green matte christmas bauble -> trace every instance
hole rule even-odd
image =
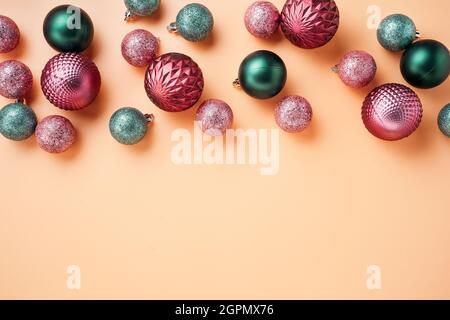
[[[140,111],[134,108],[126,107],[118,110],[113,114],[110,120],[109,126],[111,134],[119,143],[127,145],[132,145],[136,144],[142,140],[145,136],[148,130],[148,125],[154,120],[153,115],[145,115]]]
[[[25,140],[34,134],[37,123],[37,118],[33,110],[29,107],[24,104],[20,103],[12,103],[7,105],[0,110],[0,133],[8,139],[16,141],[20,141]]]
[[[67,5],[62,5],[55,8],[48,13],[44,21],[43,28],[44,35],[46,40],[51,47],[60,52],[81,52],[87,49],[93,40],[94,32],[94,27],[91,19],[85,11],[75,6]]]
[[[249,95],[258,99],[268,99],[274,97],[283,90],[287,79],[287,71],[284,61],[276,54],[269,51],[261,50],[253,53],[246,57],[241,64],[239,71],[238,85]]]
[[[438,124],[439,128],[444,135],[450,138],[450,104],[447,104],[440,112],[438,116]]]
[[[439,42],[434,40],[422,40],[413,44],[405,50],[401,59],[401,72],[405,80],[410,84],[418,88],[426,89],[433,88],[443,83],[449,75],[450,71],[450,56],[449,51],[446,46]]]

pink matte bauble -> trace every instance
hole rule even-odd
[[[30,90],[31,90],[33,82],[33,76],[31,71],[26,65],[21,62],[14,60],[8,60],[0,63],[0,94],[5,97],[11,99],[23,99]]]
[[[362,118],[365,126],[373,135],[381,139],[391,141],[399,140],[407,137],[413,133],[420,125],[423,113],[422,103],[416,93],[406,86],[399,84],[392,83],[380,86],[374,89],[366,98],[363,104],[362,111]]]
[[[74,111],[82,109],[90,105],[95,99],[100,91],[101,81],[100,73],[96,65],[88,58],[82,54],[74,53],[62,53],[52,58],[46,65],[41,76],[41,85],[43,93],[50,102],[57,107],[65,110]]]
[[[18,27],[16,23],[11,19],[5,16],[0,15],[0,53],[6,53],[10,52],[15,49],[18,45],[20,40],[20,32]]]
[[[254,36],[260,38],[268,39],[278,30],[280,23],[280,14],[278,10],[271,2],[265,1],[257,1],[250,6],[247,10],[245,14],[245,24],[248,31]]]
[[[228,104],[223,101],[215,99],[210,99],[203,102],[196,112],[196,122],[202,131],[207,134],[211,136],[220,136],[225,134],[227,130],[231,128],[233,121],[233,112],[231,108]]]
[[[364,87],[370,83],[375,77],[377,69],[376,63],[373,57],[368,53],[364,51],[350,51],[342,58],[340,62],[335,68],[341,80],[348,86],[354,88],[359,88]]]
[[[132,31],[125,36],[122,42],[121,48],[122,54],[125,60],[130,64],[136,67],[145,67],[149,65],[151,61],[155,59],[158,55],[159,51],[159,40],[151,33],[145,30],[141,29],[136,30]]]
[[[71,122],[67,118],[57,115],[53,115],[45,118],[37,125],[35,133],[38,144],[42,149],[50,153],[61,153],[65,151],[71,147],[74,143],[76,138],[76,131]]]

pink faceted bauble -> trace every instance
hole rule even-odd
[[[16,48],[19,43],[20,39],[20,32],[18,27],[15,22],[11,19],[5,16],[0,15],[0,53],[6,53],[10,52]]]
[[[122,42],[121,48],[123,56],[128,63],[136,67],[145,67],[149,65],[151,61],[155,59],[158,55],[159,51],[159,40],[151,33],[142,29],[138,29],[131,32],[126,35]]]
[[[50,153],[61,153],[65,151],[71,147],[74,143],[76,138],[76,131],[72,124],[69,120],[64,117],[57,115],[53,115],[45,118],[37,125],[35,133],[36,138],[39,145],[42,149]]]
[[[406,86],[399,84],[385,84],[374,89],[366,98],[363,104],[362,111],[362,119],[367,129],[375,136],[381,139],[391,141],[399,140],[407,137],[413,133],[419,126],[422,118],[423,112],[421,101],[415,92]]]
[[[228,104],[223,101],[215,99],[211,99],[202,103],[196,113],[196,122],[203,132],[211,136],[220,136],[225,134],[227,129],[231,128],[233,121],[233,113],[231,108]]]
[[[24,64],[18,61],[12,60],[8,60],[0,63],[0,94],[5,97],[11,99],[21,99],[25,97],[27,93],[31,90],[33,82],[33,76],[30,69]]]
[[[149,98],[156,106],[165,111],[170,112],[180,112],[188,109],[194,106],[200,98],[202,94],[204,85],[203,75],[201,70],[197,64],[189,57],[183,54],[177,53],[167,53],[152,61],[147,70],[145,78],[145,89]]]
[[[280,23],[280,14],[278,10],[271,2],[265,1],[257,1],[250,6],[247,10],[245,14],[245,24],[248,31],[255,37],[268,39],[278,30]]]
[[[290,133],[296,133],[304,131],[311,123],[313,114],[311,105],[305,98],[298,96],[288,96],[282,99],[278,104],[275,110],[275,119],[279,127],[283,130]]]
[[[96,65],[84,55],[76,53],[62,53],[52,58],[46,65],[41,76],[41,85],[43,93],[50,102],[57,107],[65,110],[74,111],[82,109],[91,104],[95,99],[100,91],[101,81],[100,73]]]
[[[344,83],[348,86],[355,88],[360,88],[365,86],[369,84],[375,77],[377,69],[377,65],[373,57],[368,53],[364,51],[351,51],[344,55],[339,64],[335,68],[339,76]]]
[[[317,48],[326,44],[333,38],[337,31],[339,26],[339,10],[334,0],[288,0],[285,4],[281,14],[281,28],[286,37],[295,45],[302,48],[309,49]]]

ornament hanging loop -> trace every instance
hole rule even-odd
[[[239,79],[235,79],[233,82],[233,86],[238,89],[242,88],[241,87],[241,85]]]
[[[332,67],[331,66],[331,71],[335,73],[338,73],[339,71],[339,67],[340,66],[336,65]]]
[[[155,120],[155,116],[152,114],[146,114],[144,115],[147,120],[148,124],[152,124]]]
[[[416,40],[421,38],[421,32],[418,30],[417,29],[416,34],[415,36]]]
[[[129,21],[133,19],[134,17],[133,13],[130,13],[132,12],[128,10],[125,12],[124,19],[124,20],[128,22]]]
[[[178,33],[178,30],[176,22],[174,22],[170,23],[167,27],[167,30],[171,33]]]
[[[26,106],[26,102],[25,98],[19,98],[15,100],[16,103],[25,104]]]

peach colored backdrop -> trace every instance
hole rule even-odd
[[[40,119],[49,114],[62,114],[70,118],[78,129],[79,141],[71,151],[57,156],[40,151],[34,138],[17,144],[0,137],[0,298],[159,298],[288,298],[450,298],[450,279],[449,140],[438,131],[436,120],[440,108],[450,101],[450,81],[433,90],[416,90],[424,103],[425,114],[422,125],[410,139],[392,143],[377,140],[367,132],[361,121],[360,108],[365,95],[378,84],[389,82],[405,83],[399,71],[399,55],[384,51],[376,42],[376,32],[366,27],[368,5],[378,5],[384,15],[401,12],[413,18],[425,38],[435,38],[450,46],[448,23],[449,1],[432,0],[425,4],[420,0],[337,0],[341,13],[341,24],[338,34],[330,44],[320,49],[308,51],[293,47],[280,33],[271,41],[256,40],[245,30],[242,16],[253,0],[237,1],[200,0],[213,11],[216,21],[213,37],[204,43],[194,44],[168,33],[165,28],[188,1],[162,0],[162,8],[155,17],[128,23],[123,22],[124,5],[122,0],[72,0],[91,14],[96,30],[93,46],[87,53],[98,65],[103,77],[102,90],[96,102],[86,110],[76,113],[61,112],[46,101],[39,87],[40,72],[45,64],[55,53],[45,42],[40,26],[47,12],[64,0],[1,0],[1,13],[14,19],[22,31],[22,41],[18,49],[0,59],[18,59],[29,65],[34,74],[35,85],[29,101]],[[248,53],[260,49],[273,50],[285,59],[289,72],[288,82],[283,94],[299,94],[308,98],[315,110],[312,128],[300,135],[280,134],[280,173],[274,176],[261,176],[257,166],[175,166],[170,159],[172,130],[179,128],[192,130],[195,108],[181,114],[165,114],[150,103],[143,88],[144,71],[129,66],[120,54],[122,36],[135,28],[146,28],[162,39],[162,52],[178,51],[192,56],[203,69],[206,85],[203,97],[225,99],[235,111],[235,128],[274,128],[273,107],[282,96],[263,102],[254,100],[232,86],[240,62]],[[156,114],[156,123],[143,143],[134,147],[119,146],[108,134],[109,116],[120,106],[133,106]],[[376,80],[368,88],[357,90],[346,88],[330,70],[342,54],[351,49],[363,49],[375,55],[379,68]],[[371,291],[366,286],[368,265],[379,265],[382,272],[382,289]],[[66,287],[68,265],[78,265],[81,269],[81,290],[70,291]],[[284,0],[274,0],[281,10]],[[4,106],[9,101],[1,97],[0,102]]]

